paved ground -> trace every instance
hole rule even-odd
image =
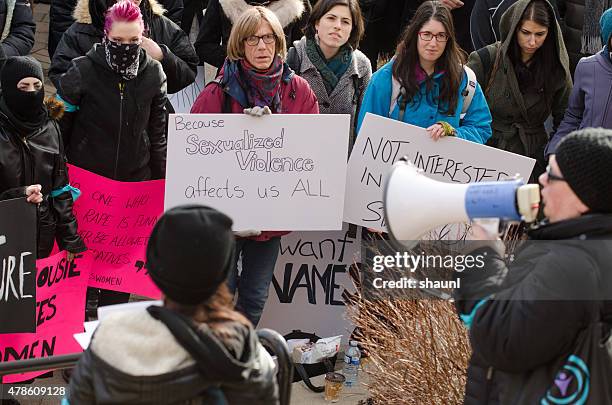
[[[41,64],[43,68],[46,80],[45,81],[45,93],[49,96],[55,94],[55,89],[48,79],[48,71],[50,64],[50,60],[47,49],[48,38],[49,10],[49,4],[36,3],[33,7],[34,20],[36,24],[35,44],[32,50],[32,54]]]

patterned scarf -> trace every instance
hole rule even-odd
[[[128,81],[134,79],[137,75],[139,63],[140,44],[123,44],[111,40],[106,37],[103,38],[103,43],[105,51],[106,60],[111,69]]]
[[[239,68],[237,78],[242,88],[245,92],[249,106],[267,106],[271,108],[272,112],[277,113],[281,111],[281,100],[280,96],[281,88],[281,81],[283,70],[283,62],[277,54],[272,64],[267,70],[263,71],[255,69],[246,59],[241,59],[238,65]]]
[[[324,83],[328,96],[334,90],[343,74],[345,73],[352,62],[353,51],[351,47],[348,43],[342,46],[334,57],[328,61],[326,60],[320,47],[313,38],[306,38],[306,54],[310,60],[320,73]]]
[[[600,51],[605,44],[602,44],[601,39],[601,33],[599,21],[602,15],[608,8],[612,7],[612,0],[585,0],[584,15],[584,21],[582,33],[582,45],[581,52],[584,54],[592,55]]]

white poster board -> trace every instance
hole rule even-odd
[[[386,231],[383,209],[383,190],[387,174],[395,162],[405,156],[427,176],[435,180],[453,183],[464,183],[505,180],[518,174],[527,182],[535,164],[533,159],[487,146],[452,137],[443,138],[436,142],[431,139],[424,128],[419,127],[368,113],[365,118],[350,157],[348,167],[344,216],[344,221],[381,231]]]
[[[342,228],[350,115],[286,115],[274,114],[262,117],[252,117],[245,114],[175,114],[170,116],[165,191],[165,210],[184,204],[204,204],[220,210],[234,219],[234,230],[338,230]]]
[[[352,294],[356,291],[349,275],[349,267],[354,263],[360,263],[361,228],[344,224],[343,231],[317,232],[294,232],[282,237],[280,251],[266,304],[258,328],[272,328],[284,335],[296,329],[317,334],[321,337],[343,335],[343,341],[347,341],[353,327],[346,314],[346,307],[343,302],[342,295],[345,290]]]
[[[168,98],[172,105],[176,113],[189,113],[196,99],[204,88],[205,86],[205,70],[203,66],[197,66],[197,74],[194,83],[193,83],[177,93],[169,94]]]

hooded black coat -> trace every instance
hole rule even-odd
[[[209,0],[207,9],[201,24],[197,39],[194,45],[201,62],[205,62],[219,68],[223,65],[226,57],[226,50],[229,37],[233,24],[248,7],[261,5],[266,7],[275,13],[284,29],[288,49],[294,41],[299,40],[303,35],[302,29],[307,25],[311,10],[310,0]]]
[[[25,197],[25,187],[34,184],[42,185],[43,202],[38,206],[37,258],[47,257],[51,251],[56,239],[60,249],[76,253],[86,250],[85,244],[77,233],[77,222],[72,210],[73,200],[71,193],[66,191],[54,197],[50,197],[51,191],[60,189],[69,184],[62,141],[58,124],[52,117],[48,117],[42,126],[29,133],[23,133],[14,126],[9,118],[0,109],[0,200]],[[60,118],[56,107],[54,118]]]
[[[59,80],[57,89],[59,97],[67,103],[67,111],[77,110],[66,114],[62,120],[62,134],[67,151],[67,156],[70,163],[105,177],[121,181],[142,181],[152,179],[165,178],[166,145],[165,135],[166,121],[166,78],[160,64],[148,56],[144,50],[140,49],[138,74],[133,80],[125,81],[109,67],[106,61],[104,45],[96,44],[85,56],[77,58],[72,62],[72,67]],[[124,92],[120,92],[120,83],[125,84]]]
[[[63,33],[80,17],[72,15],[77,5],[77,0],[56,0],[51,2],[49,13],[49,24],[48,47],[49,56],[52,58],[61,40]],[[178,25],[180,25],[183,11],[183,0],[160,0],[162,6],[167,10],[164,15]],[[103,0],[105,6],[104,11],[116,1],[112,0]]]
[[[196,53],[187,36],[177,25],[163,15],[163,9],[156,0],[142,0],[148,1],[148,5],[145,9],[145,20],[149,25],[149,37],[159,45],[162,50],[164,57],[160,62],[168,81],[167,88],[168,93],[176,93],[194,82],[196,75],[198,60]],[[73,59],[86,54],[95,43],[100,43],[103,37],[103,13],[105,4],[104,0],[79,0],[74,11],[76,20],[64,34],[52,59],[48,76],[57,88],[60,76],[68,70]],[[140,5],[143,10],[144,5]]]
[[[601,320],[605,322],[612,320],[612,308],[606,303],[612,296],[612,273],[609,268],[612,261],[612,214],[593,214],[541,226],[529,233],[529,240],[515,252],[513,263],[506,265],[500,254],[488,247],[473,251],[471,255],[485,254],[485,269],[461,273],[461,290],[454,290],[459,313],[470,318],[470,340],[473,351],[468,370],[465,404],[515,404],[518,392],[510,392],[510,381],[520,381],[531,373],[571,354],[577,335],[601,314]]]

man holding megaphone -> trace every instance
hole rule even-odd
[[[473,246],[472,254],[486,254],[486,265],[484,270],[461,273],[461,290],[454,290],[459,314],[469,330],[473,353],[469,366],[465,404],[532,404],[536,403],[593,404],[612,403],[612,359],[608,337],[612,320],[612,294],[612,131],[591,128],[569,134],[560,144],[547,169],[539,178],[546,220],[528,233],[530,239],[514,252],[514,261],[505,263],[503,246],[496,236],[475,223],[469,236],[479,247]]]

